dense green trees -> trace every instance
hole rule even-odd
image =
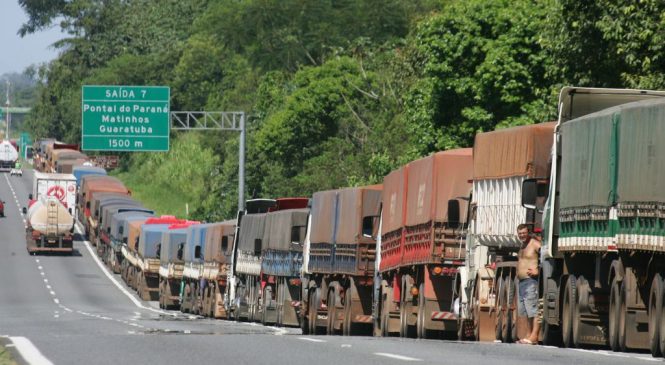
[[[171,86],[173,110],[244,110],[247,114],[247,197],[269,197],[310,194],[317,190],[352,185],[377,183],[392,169],[412,159],[442,149],[470,146],[476,132],[514,125],[546,121],[554,117],[557,90],[564,84],[621,87],[665,88],[663,41],[665,34],[665,5],[658,1],[605,0],[593,2],[566,0],[171,0],[74,0],[49,2],[20,0],[30,19],[20,31],[28,34],[58,21],[71,37],[60,42],[61,56],[36,72],[39,82],[38,101],[27,123],[35,136],[52,136],[70,141],[79,140],[81,84],[139,84]],[[181,213],[186,202],[193,217],[208,220],[234,216],[236,207],[238,142],[235,134],[214,132],[202,134],[174,133],[170,153],[126,155],[121,175],[150,206],[152,200],[164,212]]]

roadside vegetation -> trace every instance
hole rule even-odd
[[[170,85],[173,110],[246,111],[248,119],[246,197],[307,196],[316,190],[380,182],[385,174],[405,162],[441,149],[470,146],[476,133],[505,127],[553,120],[558,90],[564,85],[665,89],[665,2],[655,1],[602,0],[591,2],[572,0],[323,0],[111,0],[101,1],[79,0],[42,2],[19,0],[30,18],[20,31],[25,35],[59,23],[70,37],[59,42],[60,57],[37,70],[37,102],[26,123],[34,137],[55,137],[70,142],[80,141],[81,84]],[[235,133],[173,133],[170,153],[126,154],[118,174],[131,187],[137,197],[161,212],[182,215],[187,202],[191,218],[212,221],[236,215],[238,143]]]

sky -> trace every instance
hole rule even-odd
[[[50,61],[57,56],[57,51],[49,46],[54,42],[65,37],[60,31],[59,26],[28,35],[22,38],[16,33],[21,25],[27,20],[27,16],[19,5],[17,0],[0,0],[0,75],[12,72],[16,72],[21,73],[26,68],[32,64],[37,64]]]

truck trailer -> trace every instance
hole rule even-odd
[[[315,192],[312,199],[307,236],[305,243],[302,282],[302,328],[304,333],[318,333],[351,335],[372,333],[373,288],[377,250],[376,245],[381,205],[381,185]]]
[[[461,300],[459,322],[459,339],[512,342],[522,337],[526,324],[517,315],[517,280],[516,276],[517,254],[521,244],[517,236],[517,225],[525,223],[532,229],[540,226],[541,216],[536,209],[528,209],[522,206],[522,183],[530,178],[542,183],[548,181],[551,148],[555,123],[550,122],[502,129],[476,135],[473,150],[473,186],[469,230],[466,247],[467,259],[464,267],[460,269],[457,280]],[[541,192],[540,205],[545,201]]]
[[[608,346],[615,351],[630,349],[649,349],[654,356],[661,356],[665,348],[665,322],[662,311],[665,263],[663,244],[663,211],[665,196],[661,187],[663,179],[661,165],[665,155],[662,145],[665,117],[665,91],[564,88],[559,97],[559,114],[552,151],[553,161],[550,176],[549,195],[544,207],[541,281],[544,302],[542,334],[543,342],[549,344],[561,341],[565,347]],[[523,189],[525,206],[537,206],[536,182],[528,181]]]
[[[383,185],[382,231],[379,268],[381,284],[380,298],[378,299],[377,332],[385,336],[396,333],[403,337],[452,337],[457,335],[458,328],[457,321],[459,299],[455,289],[455,280],[458,270],[464,266],[467,216],[460,213],[467,211],[468,198],[470,194],[473,162],[471,149],[456,149],[437,153],[410,163],[386,176]]]

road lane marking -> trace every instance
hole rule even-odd
[[[95,262],[109,280],[124,294],[138,307],[147,310],[157,313],[171,316],[175,317],[177,315],[175,313],[171,313],[149,307],[145,306],[118,282],[107,269],[105,265],[100,261],[97,255],[93,250],[88,240],[83,240],[83,243],[86,248]],[[75,227],[77,232],[83,237],[83,232],[79,225],[78,221]]]
[[[374,353],[374,355],[391,358],[394,359],[405,361],[414,362],[418,362],[423,361],[422,359],[414,358],[401,355],[394,354],[388,353],[384,353],[376,352],[378,353]]]
[[[318,343],[323,343],[327,342],[327,341],[319,339],[304,337],[299,337],[300,340],[308,341]]]
[[[54,296],[57,294],[55,292],[51,290],[50,293],[53,297]]]
[[[45,357],[29,339],[25,337],[18,336],[16,337],[9,337],[15,347],[26,362],[32,365],[53,365],[53,363]]]
[[[54,304],[60,304],[59,299],[55,298],[52,300],[56,303]]]

